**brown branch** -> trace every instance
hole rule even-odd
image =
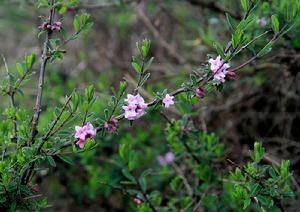
[[[48,139],[53,135],[53,131],[58,122],[62,116],[65,110],[70,102],[72,98],[72,93],[67,99],[64,105],[61,110],[61,111],[56,118],[52,123],[50,127],[46,133],[43,137],[40,144],[38,146],[35,154],[36,154],[40,153],[43,146]],[[22,176],[22,181],[24,184],[28,183],[31,176],[33,172],[33,169],[35,165],[35,161],[34,163],[33,161],[30,167],[26,173]],[[65,122],[66,121],[62,122],[65,123]]]
[[[43,135],[42,141],[38,147],[37,152],[39,152],[44,144],[51,136],[54,129],[61,118],[63,114],[66,109],[72,98],[72,93],[67,99],[60,112],[56,118],[52,123],[50,127],[44,136]]]
[[[46,66],[49,58],[47,54],[48,54],[48,44],[52,34],[52,30],[49,30],[47,34],[44,42],[42,55],[41,58],[41,63],[39,75],[38,88],[36,99],[35,107],[34,109],[34,113],[32,117],[31,131],[30,136],[28,141],[28,145],[32,145],[38,132],[37,133],[37,128],[41,111],[41,107],[43,91],[45,73],[46,69]],[[55,2],[55,0],[51,0],[49,15],[49,22],[50,26],[53,21],[55,10],[53,6]]]
[[[140,184],[139,180],[135,178],[136,183],[145,200],[149,205],[149,206],[153,212],[157,212],[157,210],[148,197],[148,195],[144,191],[141,184]]]
[[[281,36],[284,32],[288,25],[289,24],[285,24],[282,28],[278,33],[275,33],[273,37],[265,47],[271,44],[271,45],[275,43]],[[249,59],[245,62],[237,67],[230,70],[230,71],[234,72],[239,70],[243,68],[254,61],[255,60],[260,56],[257,54],[255,55],[251,58]]]
[[[185,176],[183,171],[175,164],[172,165],[172,166],[174,169],[176,173],[182,180],[187,192],[189,196],[193,197],[194,196],[194,192],[192,187],[189,183],[187,178]]]
[[[17,142],[18,135],[17,130],[18,132],[17,127],[17,118],[15,113],[12,120],[13,124],[13,135],[11,139],[12,141]],[[15,98],[15,93],[13,90],[10,95],[11,102],[11,106],[15,109],[16,109]],[[16,111],[15,112],[16,114]]]
[[[144,24],[148,30],[152,33],[155,38],[159,43],[179,64],[183,64],[187,62],[186,61],[180,54],[178,54],[176,49],[172,46],[161,36],[159,32],[151,22],[149,19],[142,10],[139,9],[137,5],[135,8],[135,10],[138,16]]]
[[[235,19],[240,20],[242,18],[241,15],[234,13],[231,11],[225,8],[218,6],[214,1],[208,2],[206,2],[202,0],[183,0],[186,1],[192,5],[196,6],[200,6],[200,7],[208,9],[217,13],[219,13],[225,15],[226,13],[228,14]]]
[[[78,9],[78,8],[82,9],[91,10],[98,9],[102,9],[111,7],[115,7],[120,5],[120,1],[116,1],[114,2],[98,4],[81,4],[77,7],[74,9]],[[134,2],[138,2],[141,0],[125,0],[121,1],[121,3],[126,4],[132,3]]]

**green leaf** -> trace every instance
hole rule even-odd
[[[148,169],[142,172],[141,177],[145,177],[149,175],[150,175],[153,170],[152,169]]]
[[[153,62],[154,58],[155,57],[151,57],[147,63],[145,64],[144,71],[147,71],[149,69]]]
[[[261,203],[263,205],[268,207],[269,209],[272,205],[273,206],[274,203],[271,197],[259,195],[258,197],[257,195],[257,198],[260,204]]]
[[[129,157],[130,144],[129,146],[127,143],[123,143],[119,145],[119,155],[123,161],[127,161]]]
[[[25,73],[25,71],[21,63],[16,63],[17,70],[20,76],[23,76]]]
[[[131,151],[129,155],[128,167],[131,172],[133,170],[137,167],[138,163],[138,155],[133,151]]]
[[[36,60],[35,54],[32,54],[26,57],[26,65],[27,69],[31,69],[34,63],[35,63],[35,58]]]
[[[121,80],[120,84],[119,88],[120,86],[119,91],[119,95],[121,98],[120,94],[121,96],[125,91],[127,89],[128,83],[126,81],[122,81]]]
[[[59,158],[65,162],[71,165],[74,165],[74,163],[70,157],[64,156],[60,156],[58,155]]]
[[[147,183],[146,178],[141,176],[139,179],[139,183],[143,192],[146,192],[147,188]]]
[[[252,159],[257,163],[259,163],[263,158],[265,153],[265,149],[263,147],[261,143],[257,142],[255,142],[254,147],[254,149],[252,155]]]
[[[79,15],[77,15],[74,17],[73,24],[73,25],[75,32],[79,32],[81,27],[81,20]]]
[[[276,15],[272,15],[271,18],[272,24],[272,28],[275,33],[278,33],[280,29],[279,26],[279,21]]]
[[[251,195],[252,196],[256,196],[260,190],[261,188],[261,186],[257,183],[253,184],[251,184],[250,183],[249,188]]]
[[[48,0],[38,0],[38,8],[45,7],[49,7],[49,3]]]
[[[178,190],[181,183],[181,178],[177,176],[174,178],[173,178],[170,184],[172,191],[176,192]]]
[[[250,205],[251,204],[251,200],[252,199],[248,198],[244,200],[243,209],[243,210],[247,209]]]
[[[241,5],[242,7],[245,12],[248,11],[250,4],[249,5],[249,0],[241,0]]]
[[[132,64],[132,66],[137,73],[141,73],[142,71],[142,66],[140,62],[137,58],[133,57]]]
[[[192,197],[188,196],[184,198],[181,202],[181,207],[186,210],[183,211],[186,211],[190,205],[191,205],[193,200]]]
[[[56,167],[56,164],[52,156],[47,156],[47,159],[49,163],[52,167]]]
[[[269,175],[273,178],[275,179],[277,177],[276,174],[275,169],[274,171],[273,167],[270,167],[269,170]]]
[[[227,23],[231,30],[232,31],[234,31],[236,27],[234,23],[235,22],[233,18],[227,13],[226,12],[226,17]]]
[[[232,47],[235,48],[239,45],[242,39],[243,32],[239,30],[236,30],[232,36]]]
[[[146,58],[148,55],[151,45],[151,41],[147,39],[144,39],[142,43],[141,52],[143,57]]]
[[[269,53],[272,49],[272,43],[268,43],[263,49],[261,49],[257,55],[258,57],[262,57]]]
[[[281,163],[280,170],[280,174],[283,179],[285,179],[289,176],[290,162],[289,160],[282,160]]]
[[[224,49],[221,43],[218,42],[214,42],[213,44],[214,48],[218,51],[217,52],[219,56],[220,54],[223,59],[225,57],[224,53]]]
[[[138,211],[141,212],[151,212],[152,210],[151,211],[150,207],[148,203],[145,203],[140,206]]]
[[[129,170],[125,168],[123,169],[122,170],[122,174],[129,180],[133,182],[137,182],[136,181],[134,177],[129,171]]]

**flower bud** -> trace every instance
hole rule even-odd
[[[110,133],[112,133],[116,131],[118,127],[118,120],[114,118],[112,118],[112,119],[104,123],[104,128]]]
[[[199,87],[198,87],[195,92],[195,95],[199,98],[201,99],[205,97],[206,93],[206,92],[203,88]]]
[[[137,197],[133,198],[134,203],[136,203],[138,205],[144,204],[142,203],[145,202],[141,199]]]
[[[226,79],[231,80],[236,80],[237,79],[237,75],[236,72],[230,71],[228,73],[227,71],[226,78]]]

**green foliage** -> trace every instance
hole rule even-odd
[[[291,187],[291,173],[289,169],[290,164],[289,161],[282,160],[280,168],[275,165],[264,165],[259,162],[264,158],[264,150],[261,143],[254,143],[254,150],[252,154],[252,158],[253,162],[250,162],[245,166],[237,168],[233,171],[231,173],[229,177],[229,181],[225,183],[225,187],[232,200],[236,202],[239,208],[243,208],[243,210],[249,208],[251,204],[257,205],[260,210],[264,211],[271,210],[271,208],[281,209],[281,200],[288,198],[293,198],[293,193]]]

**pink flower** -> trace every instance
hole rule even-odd
[[[142,97],[138,94],[134,96],[135,95],[128,94],[127,97],[127,99],[125,99],[125,102],[127,102],[127,106],[123,106],[122,108],[124,109],[125,113],[125,118],[129,120],[135,120],[139,118],[145,114],[145,110],[147,107],[147,105]]]
[[[174,104],[174,100],[173,102],[174,96],[172,96],[168,94],[166,94],[166,95],[163,100],[164,101],[162,101],[165,107],[165,108],[169,108],[170,106]]]
[[[215,59],[210,59],[208,62],[210,63],[210,67],[213,73],[214,80],[217,81],[224,83],[225,82],[225,78],[228,71],[229,66],[230,67],[228,63],[224,63],[226,62],[219,56]]]
[[[63,24],[59,21],[55,22],[54,22],[51,27],[51,30],[56,31],[60,31],[61,29],[61,25]]]
[[[158,156],[157,159],[160,165],[163,166],[170,164],[175,160],[175,156],[172,152],[168,152],[164,155]]]
[[[43,29],[47,29],[51,28],[51,25],[47,22],[43,22],[41,26],[38,28]]]
[[[199,87],[198,87],[195,92],[195,95],[199,98],[201,99],[205,97],[206,93],[206,92],[203,88]]]
[[[114,118],[112,118],[112,119],[104,123],[104,128],[110,133],[112,133],[116,131],[118,127],[118,120]]]
[[[79,140],[77,142],[76,144],[82,149],[86,143],[87,139],[95,139],[96,135],[96,130],[91,123],[88,123],[83,126],[84,127],[76,126],[75,127],[75,138]]]

